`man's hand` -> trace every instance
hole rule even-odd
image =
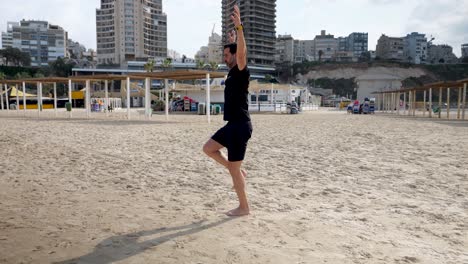
[[[235,43],[237,39],[237,35],[235,31],[236,30],[230,30],[232,31],[228,31],[228,42],[231,43]]]
[[[235,26],[236,27],[240,25],[241,25],[241,21],[240,10],[238,6],[236,5],[238,4],[234,5],[234,10],[231,16],[231,20],[232,20]]]

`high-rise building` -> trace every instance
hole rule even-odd
[[[376,48],[376,57],[378,57],[382,59],[403,60],[403,55],[404,55],[403,51],[404,49],[403,38],[395,37],[389,37],[383,34],[379,39]]]
[[[266,0],[222,0],[222,29],[223,43],[227,43],[227,32],[233,30],[234,26],[230,17],[233,11],[233,8],[236,3],[239,4],[246,42],[247,50],[247,59],[249,64],[258,65],[270,66],[274,64],[276,36],[276,0],[264,1]]]
[[[347,49],[344,51],[348,51],[353,52],[353,56],[354,58],[358,58],[362,56],[362,54],[368,51],[368,33],[359,33],[355,32],[350,34],[347,38]]]
[[[462,58],[468,58],[468,43],[466,44],[462,44],[461,49],[461,54]]]
[[[98,64],[124,64],[128,61],[141,60],[146,60],[150,58],[167,58],[167,18],[166,14],[162,12],[162,0],[101,0],[101,8],[96,10],[97,44]]]
[[[414,32],[410,34],[403,38],[404,47],[403,52],[403,60],[407,62],[418,64],[425,64],[427,61],[427,49],[428,43],[427,39],[424,34],[416,33],[418,32]]]
[[[31,66],[47,66],[49,62],[55,61],[59,57],[65,57],[67,53],[66,49],[67,45],[67,32],[59,26],[50,24],[46,21],[23,20],[18,23],[12,22],[8,22],[7,32],[2,32],[2,42],[3,48],[10,47],[16,48],[29,54],[31,58]]]
[[[19,27],[21,23],[17,22],[7,22],[7,30],[6,32],[2,32],[2,48],[13,47],[13,27]]]

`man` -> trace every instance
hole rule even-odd
[[[228,169],[233,181],[234,188],[238,197],[239,203],[238,207],[225,213],[230,216],[239,216],[248,215],[250,210],[245,189],[245,180],[246,174],[245,170],[241,169],[242,162],[245,156],[248,141],[252,133],[252,126],[250,116],[248,112],[248,91],[250,74],[247,67],[246,46],[240,15],[239,7],[236,4],[231,18],[235,26],[235,30],[229,32],[229,40],[230,44],[224,46],[224,60],[226,64],[230,69],[228,76],[225,82],[225,95],[224,118],[228,123],[214,134],[203,147],[203,151],[210,157]],[[228,159],[219,151],[224,147],[228,148]]]

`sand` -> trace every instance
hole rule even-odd
[[[212,124],[207,125],[203,116],[171,116],[170,122],[165,122],[163,116],[153,116],[153,121],[43,119],[0,116],[0,263],[468,263],[468,122],[443,121],[385,115],[348,115],[343,112],[320,111],[296,115],[253,115],[254,132],[244,163],[248,174],[247,185],[252,214],[246,217],[232,218],[225,216],[225,212],[237,206],[236,198],[228,172],[202,154],[202,145],[223,123],[221,116],[214,116]]]

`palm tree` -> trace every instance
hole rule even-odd
[[[219,64],[216,62],[209,62],[209,65],[212,70],[215,71],[219,68]]]
[[[166,58],[162,63],[163,70],[164,69],[168,69],[172,67],[172,59],[170,58]]]
[[[203,61],[198,60],[197,59],[196,64],[197,69],[203,69],[205,64],[205,62]]]
[[[149,59],[145,65],[144,66],[144,70],[145,68],[146,72],[153,72],[155,64],[154,60],[153,59]]]
[[[319,50],[318,52],[319,58],[319,62],[321,62],[321,59],[324,53],[322,50]]]

